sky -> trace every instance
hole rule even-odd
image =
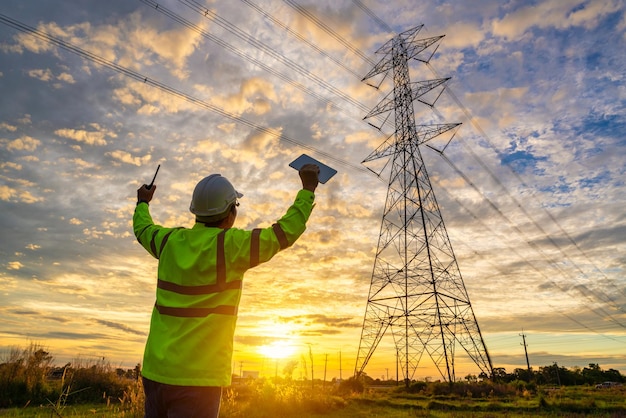
[[[6,359],[11,349],[37,344],[47,348],[58,364],[104,358],[116,367],[131,367],[140,362],[154,299],[157,262],[139,246],[131,230],[137,187],[150,181],[160,163],[151,213],[158,225],[191,227],[194,220],[188,209],[194,185],[204,176],[221,172],[243,193],[236,227],[266,227],[282,216],[301,186],[297,174],[288,164],[304,152],[335,168],[339,174],[316,190],[316,205],[305,233],[294,246],[246,274],[233,355],[234,372],[256,371],[265,376],[282,375],[286,365],[297,363],[293,377],[310,377],[311,362],[316,378],[350,377],[354,370],[389,179],[375,174],[360,163],[393,133],[393,116],[363,119],[393,88],[391,75],[365,83],[361,80],[383,57],[374,52],[397,34],[423,24],[417,39],[444,35],[427,63],[411,61],[411,81],[452,77],[433,107],[414,102],[417,124],[462,123],[453,138],[438,138],[421,150],[477,321],[494,367],[526,368],[523,334],[531,366],[585,367],[591,362],[626,373],[626,194],[625,179],[626,85],[626,4],[620,0],[463,1],[363,0],[357,1],[151,0],[78,3],[55,0],[31,0],[0,5],[0,228],[0,354]],[[396,378],[393,342],[384,337],[365,370],[372,377]],[[424,357],[413,377],[437,379],[441,376]],[[480,371],[459,356],[455,370],[458,378]]]

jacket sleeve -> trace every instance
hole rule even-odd
[[[294,202],[283,217],[276,222],[284,233],[289,247],[302,235],[306,228],[306,222],[308,221],[314,205],[314,193],[304,189],[301,189],[298,193]],[[273,230],[277,235],[277,228],[273,226]]]
[[[155,225],[149,212],[149,205],[143,201],[136,206],[133,218],[133,229],[135,236],[140,244],[154,257],[158,259],[169,236],[175,228],[165,228],[159,225]]]
[[[306,229],[306,224],[312,211],[314,204],[314,193],[304,189],[299,191],[294,202],[288,209],[284,216],[280,218],[277,222],[270,227],[261,230],[259,238],[259,262],[261,263],[269,260],[279,251],[289,247],[303,234]],[[254,257],[252,250],[251,257]]]

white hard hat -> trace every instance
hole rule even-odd
[[[224,177],[219,174],[213,174],[201,180],[196,186],[194,190],[190,206],[190,211],[197,216],[206,217],[211,217],[225,213],[233,203],[235,203],[237,198],[241,198],[243,195],[235,190],[231,183]]]

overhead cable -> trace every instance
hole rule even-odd
[[[368,172],[365,168],[343,160],[329,153],[314,148],[271,128],[265,127],[243,118],[167,85],[128,68],[108,60],[96,54],[92,53],[52,35],[20,22],[3,14],[0,14],[0,22],[13,28],[55,45],[105,67],[116,71],[135,80],[159,89],[167,93],[214,112],[222,116],[240,123],[258,131],[317,154],[327,159],[360,172]]]

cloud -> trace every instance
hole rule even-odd
[[[310,325],[323,325],[329,327],[337,327],[341,328],[348,327],[348,328],[359,327],[363,324],[357,321],[356,322],[354,317],[339,316],[339,317],[320,314],[308,314],[304,315],[300,315],[288,317],[282,316],[278,319],[283,322],[292,322],[309,326]]]
[[[272,108],[272,103],[278,100],[277,95],[271,83],[266,80],[259,78],[250,78],[243,81],[240,85],[239,92],[225,97],[216,96],[211,99],[212,103],[230,113],[238,115],[249,112],[259,115],[268,113]]]
[[[229,160],[236,163],[244,163],[253,165],[258,169],[266,167],[270,159],[282,153],[280,146],[280,135],[281,129],[276,129],[274,134],[267,132],[251,131],[249,135],[245,138],[240,147],[232,147],[219,149],[223,156]]]
[[[547,0],[531,6],[526,6],[506,15],[501,19],[494,19],[491,24],[492,33],[496,36],[503,37],[510,40],[517,40],[524,34],[534,27],[543,29],[552,27],[561,30],[574,26],[578,26],[590,29],[596,26],[602,17],[620,9],[620,2],[614,1],[595,0],[587,2],[580,0]]]
[[[54,133],[59,136],[64,138],[71,139],[77,142],[84,143],[88,145],[97,146],[103,146],[108,144],[105,138],[107,136],[115,137],[116,136],[113,132],[97,131],[91,131],[72,129],[57,129]]]
[[[19,202],[29,204],[40,202],[44,200],[44,198],[35,196],[28,190],[20,190],[4,185],[0,184],[0,200],[10,202]]]
[[[0,125],[0,129],[6,130],[9,131],[14,132],[17,130],[17,126],[8,124],[7,122],[1,122]]]
[[[136,109],[137,114],[141,115],[150,116],[162,113],[170,113],[174,114],[188,110],[198,110],[197,105],[191,103],[179,97],[176,97],[158,88],[146,84],[142,82],[131,81],[126,83],[125,86],[114,89],[113,94],[114,99],[118,101],[122,104]]]
[[[49,331],[38,334],[41,338],[59,339],[72,340],[82,341],[95,340],[103,340],[112,339],[111,336],[102,333],[92,332],[80,332],[58,331]]]
[[[36,70],[32,70],[28,71],[28,75],[31,77],[35,78],[42,81],[49,81],[53,79],[53,75],[51,70],[47,69],[46,70],[38,69],[34,69]]]
[[[8,201],[13,197],[16,195],[17,191],[4,184],[0,184],[0,199],[3,200]]]
[[[8,169],[12,169],[18,171],[22,169],[22,165],[14,162],[9,161],[7,162],[0,163],[0,169],[4,169],[2,170]]]
[[[57,48],[54,45],[44,40],[26,33],[18,33],[14,38],[17,43],[11,46],[3,45],[5,51],[17,52],[21,54],[25,48],[26,49],[37,54],[53,51]],[[55,24],[47,25],[43,24],[39,24],[36,29],[44,32],[48,32],[48,29],[54,29],[49,32],[58,32],[59,26]]]
[[[246,335],[236,334],[234,340],[238,344],[246,345],[256,347],[264,345],[276,340],[275,338],[264,335]]]
[[[447,48],[456,48],[461,49],[469,47],[478,47],[485,38],[485,34],[484,30],[474,23],[466,22],[456,24],[454,31],[446,35],[443,41],[443,45]]]
[[[8,150],[13,151],[35,151],[42,142],[38,140],[29,136],[23,136],[19,138],[8,142],[6,146]]]
[[[138,166],[141,166],[147,163],[152,159],[151,155],[146,155],[142,157],[136,157],[129,153],[125,151],[120,150],[116,150],[105,154],[122,163]]]
[[[500,88],[490,91],[484,91],[469,93],[466,94],[466,98],[474,106],[486,115],[484,120],[478,115],[474,122],[485,128],[489,128],[495,123],[501,129],[505,129],[512,126],[518,126],[519,114],[519,105],[528,97],[529,87],[523,86],[522,87],[504,88]]]
[[[38,30],[64,40],[87,50],[91,53],[111,61],[118,61],[120,65],[138,68],[144,65],[151,65],[155,59],[166,65],[174,75],[182,79],[186,78],[189,73],[186,69],[187,59],[195,50],[202,38],[200,34],[183,27],[166,30],[157,30],[154,26],[143,20],[142,13],[133,13],[118,21],[115,25],[94,25],[89,22],[67,25],[63,27],[56,22],[41,23],[37,26]],[[24,49],[40,54],[46,52],[53,51],[56,47],[49,43],[27,34],[19,34],[15,36],[18,45],[3,47],[7,51],[20,52]],[[199,26],[205,26],[201,22]]]
[[[105,320],[99,319],[95,319],[95,322],[99,324],[104,325],[111,328],[120,330],[129,333],[141,336],[145,336],[147,332],[143,331],[139,331],[132,328],[124,324],[112,321]]]
[[[27,72],[30,77],[37,79],[44,82],[55,81],[61,81],[68,84],[74,84],[75,81],[72,75],[68,73],[62,73],[57,76],[56,77],[50,69],[34,69]],[[57,83],[54,86],[57,88],[61,87],[61,84]]]
[[[62,73],[57,76],[57,80],[62,81],[68,84],[73,84],[76,82],[71,74],[67,73]]]
[[[187,207],[195,182],[210,172],[223,172],[244,194],[237,227],[268,226],[284,212],[300,186],[297,173],[286,165],[304,150],[285,139],[292,138],[338,160],[339,175],[317,189],[316,206],[302,239],[267,263],[247,273],[237,340],[262,345],[282,336],[309,341],[322,350],[356,351],[376,253],[388,183],[354,167],[388,138],[361,119],[394,86],[391,72],[379,91],[359,81],[379,58],[373,51],[392,36],[353,3],[301,2],[303,6],[368,56],[362,59],[293,8],[268,2],[263,7],[352,70],[345,71],[256,13],[229,2],[212,2],[217,13],[355,100],[342,100],[315,81],[238,40],[232,43],[303,86],[302,91],[139,2],[95,2],[93,8],[78,10],[68,2],[56,1],[49,7],[35,7],[25,15],[17,2],[7,2],[3,14],[19,16],[61,38],[95,54],[249,121],[253,127],[25,35],[2,40],[0,70],[8,101],[2,103],[0,131],[0,254],[2,293],[10,308],[0,309],[5,322],[1,345],[29,335],[48,338],[74,356],[77,351],[112,354],[124,361],[139,360],[153,302],[157,265],[133,239],[131,224],[137,182],[149,181],[157,162],[162,163],[156,200],[151,208],[155,221],[170,226],[194,224]],[[519,338],[502,342],[499,335],[519,326],[551,334],[552,341],[560,341],[559,331],[578,332],[585,327],[622,338],[622,329],[598,307],[623,323],[623,316],[601,301],[604,292],[621,307],[624,271],[623,144],[624,54],[625,15],[607,14],[618,4],[612,0],[509,2],[424,2],[397,0],[379,3],[373,10],[397,32],[430,19],[420,36],[447,34],[431,63],[453,78],[448,86],[474,116],[471,120],[445,91],[434,109],[441,113],[441,122],[464,122],[445,154],[479,191],[475,190],[432,150],[421,147],[452,244],[488,345],[498,354],[519,346]],[[198,15],[190,17],[231,44],[233,34]],[[439,119],[431,109],[414,102],[417,123]],[[411,66],[411,80],[434,78],[432,71],[415,61]],[[605,338],[588,330],[585,343],[606,350]],[[280,319],[290,328],[260,329],[259,324]],[[552,247],[546,233],[563,247],[566,257]],[[383,131],[393,133],[394,118],[391,112]],[[524,169],[522,185],[509,169]],[[542,232],[517,206],[521,205],[546,232]],[[170,1],[169,6],[193,16],[184,6]],[[94,320],[94,305],[105,313]],[[577,248],[559,227],[575,238]],[[489,206],[493,201],[506,219]],[[62,325],[45,314],[66,320]],[[238,352],[234,361],[248,360]],[[490,167],[495,179],[482,170]],[[561,224],[556,226],[544,209]]]
[[[18,261],[12,261],[7,263],[7,269],[12,270],[20,270],[20,269],[25,266],[20,262]]]
[[[159,61],[169,67],[172,73],[182,80],[188,77],[187,60],[199,45],[203,38],[201,34],[193,30],[180,26],[167,30],[159,30],[153,25],[145,21],[140,13],[133,13],[124,21],[119,24],[121,37],[128,41],[122,43],[125,49],[120,60],[120,65],[129,65],[142,63],[150,65],[151,61],[146,55],[146,51],[154,53]],[[206,19],[196,24],[202,29],[208,24]],[[106,26],[101,29],[106,32]]]
[[[352,6],[348,8],[325,8],[321,5],[315,4],[308,4],[300,7],[305,13],[296,13],[290,14],[291,21],[286,23],[308,39],[314,44],[327,51],[345,51],[345,46],[334,37],[325,31],[311,19],[308,17],[313,16],[326,23],[327,27],[332,27],[332,31],[340,37],[349,36],[353,45],[357,48],[362,47],[367,37],[359,37],[354,27],[358,19],[352,19],[357,12],[357,8]]]

